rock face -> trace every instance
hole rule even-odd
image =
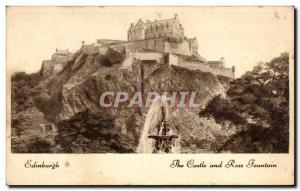
[[[218,133],[213,133],[202,125],[196,127],[190,123],[181,123],[182,119],[187,118],[192,118],[200,123],[200,119],[196,114],[205,103],[215,95],[224,93],[229,79],[216,76],[210,73],[204,73],[198,70],[194,71],[176,66],[168,65],[164,59],[146,62],[141,60],[135,60],[130,71],[121,67],[126,57],[125,50],[120,50],[108,49],[103,55],[93,51],[89,52],[82,48],[73,54],[72,60],[68,61],[63,70],[49,78],[44,77],[36,88],[39,89],[39,94],[34,97],[35,106],[45,115],[45,119],[53,123],[58,125],[58,129],[63,128],[68,122],[72,118],[72,124],[74,124],[79,115],[74,119],[75,114],[87,112],[92,113],[102,112],[109,115],[112,120],[111,127],[116,130],[121,135],[126,135],[126,141],[131,140],[131,149],[127,147],[123,152],[134,151],[139,139],[139,135],[145,119],[145,115],[148,108],[130,108],[126,107],[110,108],[104,108],[100,106],[99,101],[101,94],[107,91],[114,92],[132,92],[140,91],[144,93],[151,91],[161,92],[166,91],[193,91],[197,92],[195,102],[200,104],[200,108],[193,108],[193,110],[172,108],[171,114],[171,118],[181,132],[182,136],[182,143],[186,145],[191,144],[191,139],[213,139],[222,132],[222,128],[217,129]],[[84,150],[80,149],[72,152],[109,152],[106,144],[106,150],[99,151],[100,144],[97,151],[93,151],[91,148]],[[182,110],[186,111],[185,116],[179,114]],[[122,148],[118,148],[115,152],[121,152]],[[60,144],[67,146],[59,140]]]

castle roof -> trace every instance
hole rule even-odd
[[[129,31],[131,31],[135,29],[140,28],[147,26],[156,25],[166,25],[166,23],[170,24],[170,25],[174,24],[177,18],[177,15],[175,15],[175,17],[167,19],[158,20],[152,21],[147,20],[147,21],[145,24],[140,18],[137,23],[137,24],[132,23],[129,29]],[[183,29],[182,25],[180,24],[181,29]]]
[[[138,28],[145,28],[145,24],[140,18],[135,26],[136,30]]]
[[[173,24],[175,22],[175,18],[168,18],[170,19],[156,20],[151,22],[151,21],[146,23],[146,25],[150,25],[154,24],[157,25],[162,24],[167,22],[171,24]]]

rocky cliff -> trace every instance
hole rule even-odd
[[[217,125],[208,125],[215,123],[199,118],[197,114],[201,107],[205,106],[206,102],[215,95],[224,93],[227,85],[230,80],[226,78],[199,71],[194,71],[176,66],[171,66],[167,64],[165,60],[149,62],[138,60],[134,61],[132,70],[122,69],[122,63],[126,56],[125,50],[120,50],[108,49],[104,55],[97,52],[87,52],[83,47],[73,54],[73,58],[67,63],[63,70],[49,78],[41,76],[39,83],[32,88],[36,93],[29,98],[34,101],[30,107],[37,108],[39,112],[44,114],[44,120],[57,126],[57,133],[53,138],[55,143],[50,142],[57,148],[58,144],[60,148],[49,152],[134,152],[138,142],[141,129],[145,119],[145,114],[148,108],[141,109],[137,108],[120,107],[116,108],[104,108],[100,106],[99,101],[100,95],[104,92],[108,91],[115,92],[130,92],[141,91],[145,93],[152,91],[162,92],[163,91],[197,91],[195,103],[200,103],[200,107],[192,110],[184,109],[172,109],[170,118],[182,135],[182,145],[196,144],[201,146],[203,139],[209,145],[220,137],[224,137],[228,134],[227,130]],[[25,111],[15,111],[14,116]],[[81,147],[86,140],[86,147]],[[29,109],[24,109],[27,113]]]

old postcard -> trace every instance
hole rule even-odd
[[[7,25],[7,185],[294,185],[294,147],[294,7],[256,7],[6,7]]]

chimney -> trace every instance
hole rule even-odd
[[[135,26],[134,25],[134,23],[131,23],[131,27]]]
[[[178,19],[178,14],[175,14],[174,17],[176,19]]]
[[[58,48],[56,48],[56,52],[58,52]]]

